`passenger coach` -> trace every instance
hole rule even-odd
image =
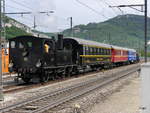
[[[100,43],[93,41],[86,40],[72,37],[66,37],[68,38],[64,38],[64,44],[71,44],[72,46],[73,54],[72,59],[73,57],[73,61],[75,64],[79,64],[81,66],[90,66],[92,68],[101,67],[101,68],[107,65],[107,66],[111,64],[111,46],[109,45]]]
[[[118,65],[126,63],[128,63],[128,49],[126,48],[124,48],[116,46],[112,46],[112,63]]]

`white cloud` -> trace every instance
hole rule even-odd
[[[90,22],[100,22],[113,17],[119,14],[123,14],[116,8],[112,9],[108,7],[108,5],[104,2],[106,2],[111,5],[130,4],[143,4],[144,0],[79,0],[82,2],[91,7],[97,11],[100,12],[100,15],[97,14],[91,10],[84,6],[80,4],[75,0],[14,0],[21,3],[26,4],[26,6],[30,7],[34,10],[32,10],[36,16],[37,25],[38,24],[44,26],[37,29],[39,29],[43,31],[56,31],[59,29],[69,28],[69,20],[66,18],[71,17],[73,17],[73,23],[74,25],[81,24],[86,24]],[[48,11],[50,10],[54,10],[55,12],[56,13],[52,14],[49,16],[43,14],[39,15],[38,13],[38,15],[34,12],[41,11]],[[143,14],[129,8],[122,8],[124,14],[130,13],[137,14]],[[8,5],[13,5],[13,7],[17,7],[19,9],[23,9],[30,10],[24,7],[21,7],[10,0],[6,0]],[[7,11],[12,11],[10,12],[16,11],[20,11],[14,8],[7,7]],[[32,24],[33,22],[33,15],[27,17],[31,19],[24,23],[28,23],[30,20],[30,24],[32,20]],[[150,4],[148,0],[148,11],[150,8]],[[27,21],[26,19],[22,18],[23,21]],[[19,17],[15,16],[13,17],[17,18]],[[44,27],[45,25],[45,29]]]

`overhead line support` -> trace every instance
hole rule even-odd
[[[145,59],[144,57],[145,61],[146,64],[147,60],[147,0],[143,0],[146,2],[143,4],[137,4],[125,5],[111,6],[108,7],[112,8],[116,7],[119,8],[128,7],[136,10],[141,12],[144,12],[145,19],[145,23],[143,24],[145,24],[144,31],[145,45],[144,51],[144,55]],[[140,10],[134,7],[141,7],[141,10]],[[145,10],[143,11],[143,7],[145,7]]]

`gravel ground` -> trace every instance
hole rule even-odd
[[[92,92],[89,94],[84,95],[81,97],[77,99],[72,100],[72,102],[67,103],[54,109],[48,111],[45,113],[139,113],[139,91],[138,93],[139,87],[139,82],[138,73],[133,73],[132,76],[125,78],[117,82],[112,83],[105,87]]]
[[[86,113],[140,113],[139,109],[140,105],[140,92],[139,94],[140,88],[140,78],[135,78],[133,79],[124,86],[119,90],[115,93],[109,97],[103,102],[98,103],[88,112]]]
[[[40,95],[46,93],[57,90],[63,88],[76,84],[82,82],[86,81],[90,79],[95,78],[102,76],[107,76],[107,74],[111,74],[116,72],[122,69],[130,68],[132,66],[130,65],[131,66],[126,66],[119,68],[118,68],[104,72],[100,72],[96,74],[92,74],[85,76],[84,76],[77,78],[70,79],[65,81],[52,84],[50,84],[50,85],[38,88],[31,89],[15,93],[9,94],[4,95],[4,101],[0,102],[0,108],[7,107],[5,106],[11,105],[24,100]],[[67,111],[69,111],[68,109]]]

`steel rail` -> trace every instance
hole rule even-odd
[[[81,91],[74,94],[69,95],[71,96],[65,97],[63,98],[47,105],[48,106],[42,107],[41,108],[36,110],[32,112],[29,113],[41,113],[45,111],[53,108],[68,101],[78,97],[85,94],[90,92],[94,90],[102,87],[108,84],[109,83],[113,82],[130,74],[135,72],[136,71],[140,69],[138,68],[133,70],[132,70],[128,72],[127,73],[122,75],[122,76],[117,77],[117,76],[113,78],[112,78],[109,80],[107,80],[101,83],[94,86],[88,87],[87,89],[83,90],[81,90]]]
[[[101,87],[109,83],[110,82],[122,77],[129,74],[134,72],[138,70],[139,69],[141,68],[138,66],[134,66],[134,69],[127,70],[123,71],[116,73],[115,72],[112,76],[115,78],[113,78],[109,80],[109,79],[96,85],[86,88],[80,92],[74,93],[67,97],[61,98],[60,99],[53,102],[36,110],[30,111],[30,113],[35,113],[40,112],[38,113],[48,110],[46,109],[50,109],[61,104],[74,98],[84,94],[99,87]],[[30,99],[27,100],[8,107],[0,109],[0,112],[8,112],[16,108],[18,108],[34,102],[39,101],[45,98],[55,96],[65,92],[70,91],[76,88],[85,86],[89,84],[94,83],[98,81],[103,78],[105,77],[100,77],[99,79],[97,78],[93,79],[89,81],[72,86],[70,86],[66,88],[59,90],[43,95],[42,95],[39,97],[37,97]],[[114,77],[115,74],[116,75],[120,73],[120,75],[121,74],[122,75],[118,77],[118,76]],[[124,73],[126,74],[122,74],[121,73]]]

